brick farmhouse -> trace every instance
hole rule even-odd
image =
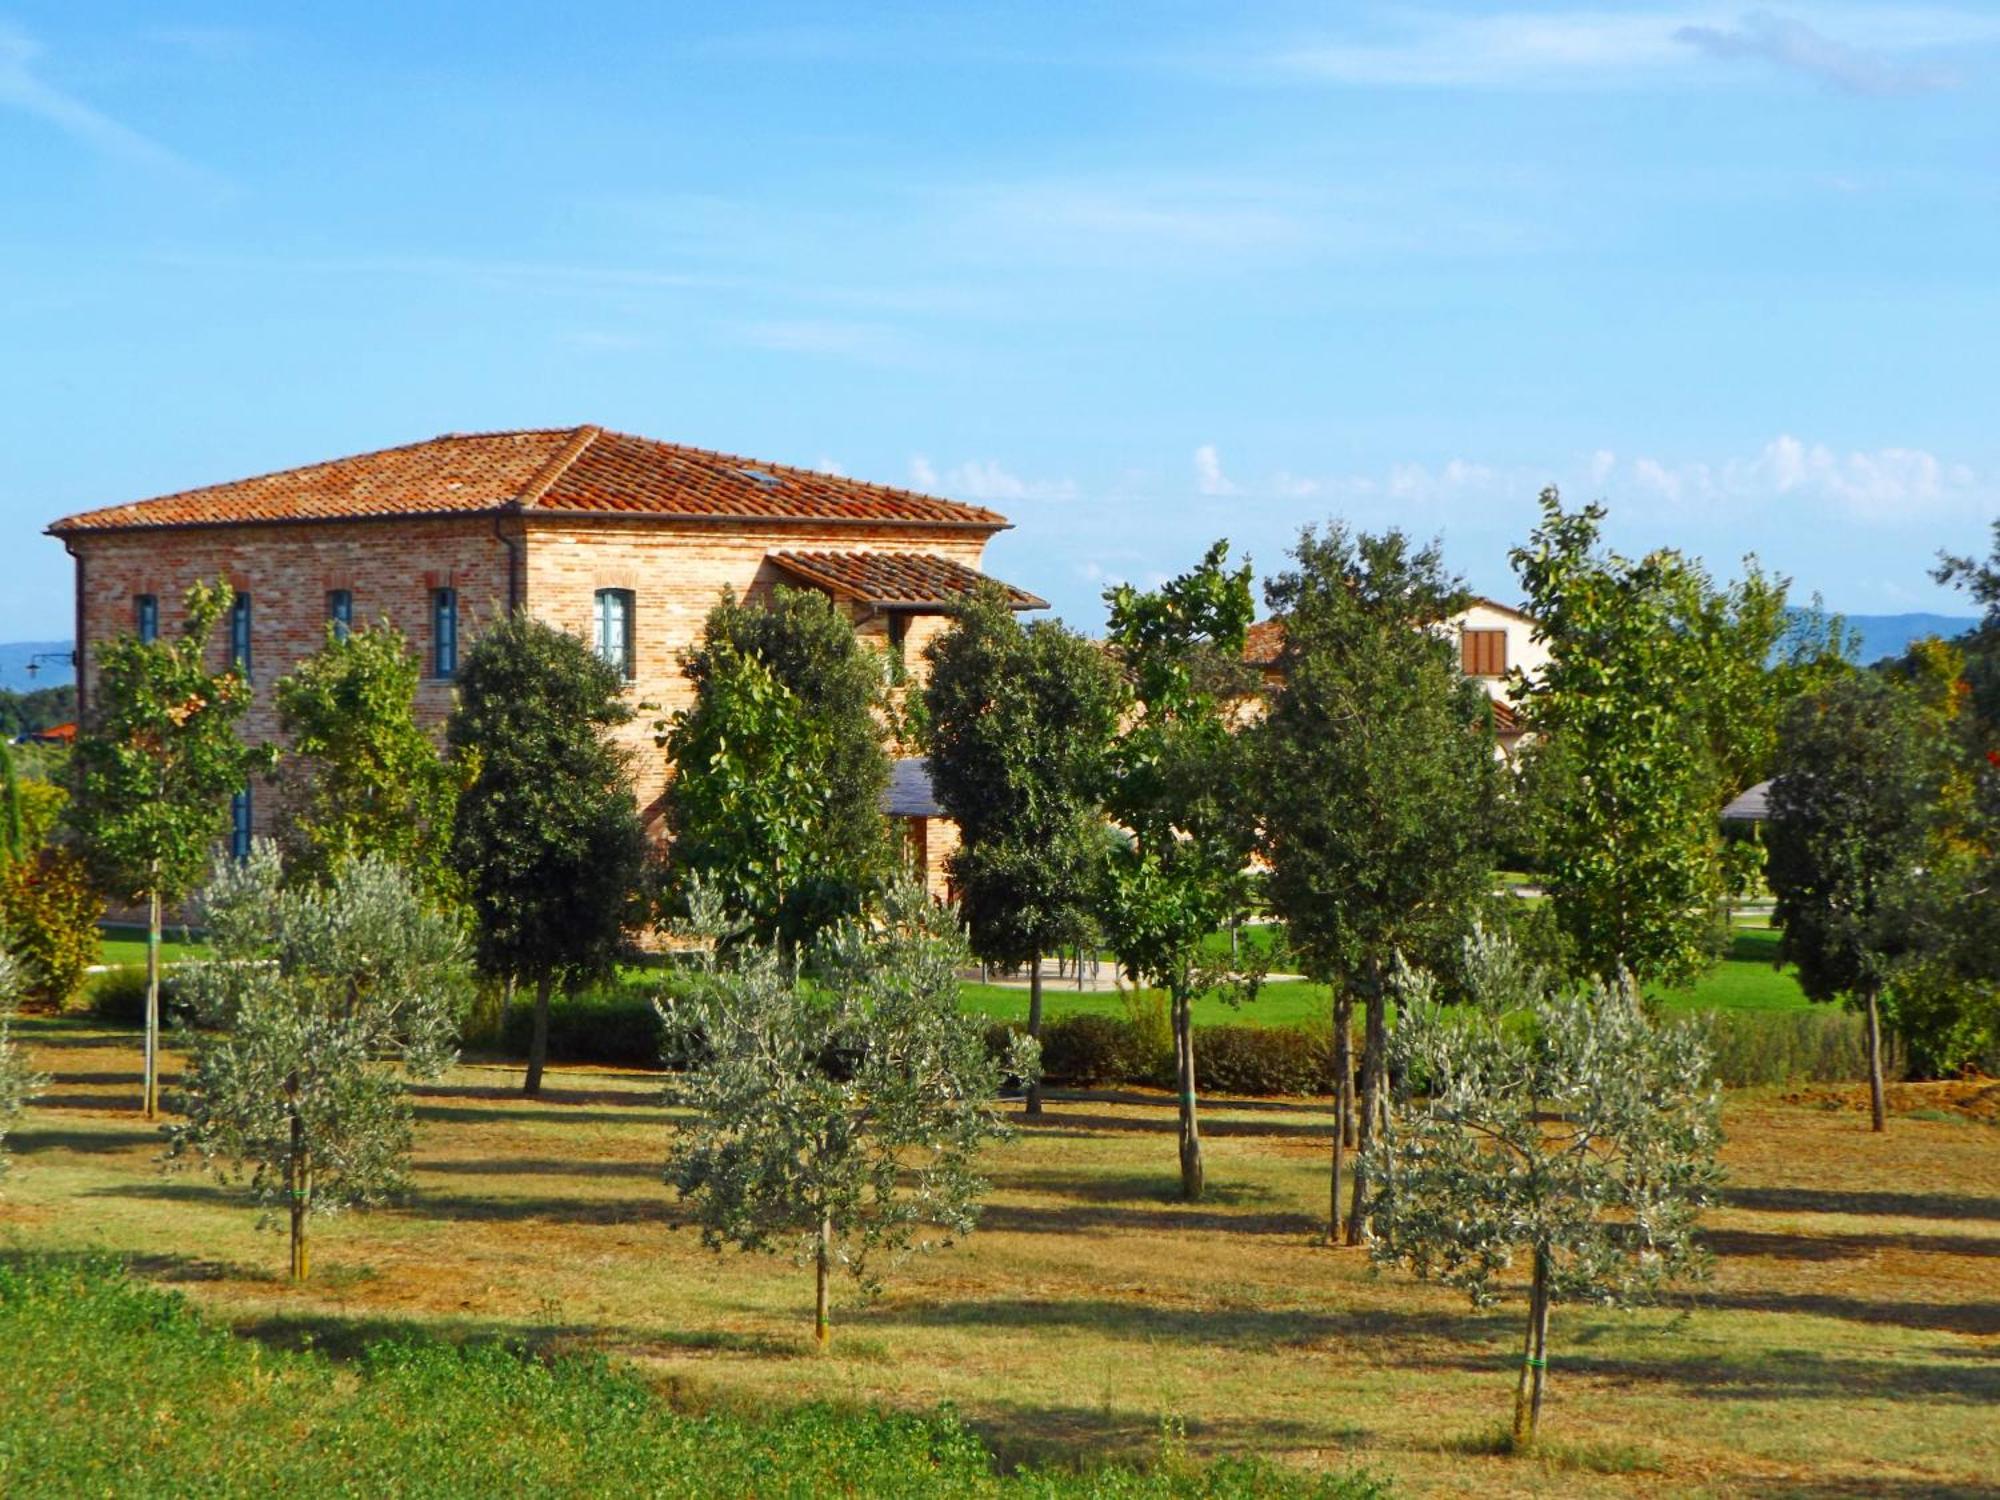
[[[630,701],[671,713],[692,696],[679,664],[724,588],[752,599],[780,584],[826,592],[865,641],[921,670],[921,651],[955,601],[978,583],[985,544],[1010,523],[994,511],[880,485],[585,427],[444,436],[401,447],[72,515],[48,528],[74,557],[80,712],[87,712],[97,645],[124,634],[175,630],[184,591],[197,579],[227,578],[238,599],[217,653],[244,664],[256,691],[245,735],[278,740],[272,684],[323,643],[330,623],[358,626],[386,618],[406,634],[424,661],[418,713],[436,727],[450,710],[455,667],[482,624],[516,608],[584,638],[626,673]],[[936,888],[956,832],[936,815],[920,765],[899,765],[887,810],[902,819],[910,849]],[[649,709],[621,731],[633,758],[636,794],[650,825],[658,826],[670,770],[653,739]],[[238,837],[268,830],[274,813],[251,793],[237,800]],[[1010,588],[1017,609],[1045,607],[1034,595]]]

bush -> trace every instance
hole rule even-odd
[[[23,969],[26,999],[42,1006],[60,1009],[74,997],[98,951],[101,902],[77,856],[61,848],[43,848],[37,855],[0,869],[0,932]]]
[[[1693,1023],[1705,1027],[1714,1055],[1714,1076],[1726,1087],[1857,1081],[1867,1078],[1864,1020],[1859,1014],[1828,1005],[1816,1005],[1809,1009],[1778,1011],[1736,1011],[1705,1014]]]
[[[573,995],[551,996],[548,1057],[551,1062],[592,1063],[649,1068],[663,1066],[661,1025],[654,1007],[656,1000],[703,979],[697,972],[669,970],[655,973],[630,974]],[[493,1051],[514,1061],[526,1059],[533,1026],[533,993],[517,993],[503,1020],[496,1000],[482,996],[476,1024],[468,1026],[464,1040],[470,1048]]]
[[[1332,1030],[1232,1025],[1198,1029],[1195,1034],[1196,1069],[1201,1088],[1221,1093],[1261,1096],[1330,1094],[1333,1086]]]
[[[120,966],[91,976],[85,991],[89,1009],[95,1018],[111,1025],[138,1027],[143,1025],[147,983],[144,966]],[[178,984],[171,970],[163,968],[161,979],[161,1009],[164,1020],[184,1005]]]

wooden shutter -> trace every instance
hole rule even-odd
[[[1469,629],[1462,630],[1462,668],[1466,675],[1477,677],[1496,677],[1505,675],[1508,669],[1507,654],[1507,632],[1503,629]]]

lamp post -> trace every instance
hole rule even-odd
[[[33,653],[28,659],[25,670],[31,679],[35,677],[40,669],[40,664],[45,661],[62,661],[74,669],[77,662],[76,651],[65,651]]]

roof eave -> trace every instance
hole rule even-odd
[[[83,525],[90,512],[64,518],[45,527],[43,534],[65,540],[100,535],[242,528],[364,524],[382,522],[435,521],[515,516],[534,521],[635,521],[659,525],[817,527],[824,526],[991,534],[1014,528],[1009,521],[788,516],[691,515],[636,511],[562,510],[538,505],[526,506],[514,498],[492,505],[466,509],[394,511],[369,514],[155,521],[139,520]]]

